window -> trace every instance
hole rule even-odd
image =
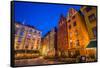
[[[30,48],[33,49],[33,46]]]
[[[31,34],[27,34],[27,38],[31,38]]]
[[[75,16],[73,16],[72,19],[75,19]]]
[[[92,8],[91,7],[87,7],[86,10],[86,12],[89,12]]]
[[[96,18],[95,14],[92,14],[88,17],[90,22],[94,21]]]
[[[23,36],[24,34],[24,32],[20,32],[20,36]]]
[[[34,32],[35,33],[37,33],[36,29]]]
[[[75,23],[74,21],[73,26],[76,26],[76,22]]]
[[[25,31],[24,27],[22,27],[20,32],[20,36],[23,36],[24,34],[24,29]]]
[[[19,37],[18,40],[18,42],[21,42],[22,41],[22,37]]]
[[[70,40],[70,46],[74,45],[73,44],[72,40]]]
[[[40,32],[37,33],[40,34]]]
[[[27,49],[28,47],[26,44],[25,48]]]
[[[68,20],[68,24],[70,21],[71,20]]]
[[[71,29],[71,25],[69,25],[69,29]]]
[[[19,46],[16,46],[16,49],[19,49]]]
[[[76,46],[79,46],[79,40],[76,40]]]
[[[78,36],[78,30],[75,30],[75,35]]]
[[[72,32],[69,33],[70,37],[72,37]]]
[[[93,29],[93,33],[96,38],[97,31],[95,26]]]
[[[41,41],[37,40],[37,44],[39,44],[39,42]]]
[[[29,33],[32,33],[34,31],[31,29],[30,28]]]

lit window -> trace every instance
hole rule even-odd
[[[75,35],[78,36],[78,30],[75,30]]]
[[[24,32],[20,32],[20,36],[23,36],[24,34]]]
[[[96,18],[95,14],[92,14],[88,17],[90,22],[94,21]]]
[[[20,36],[23,36],[24,34],[24,29],[25,31],[24,27],[22,27],[20,32]]]
[[[22,41],[22,37],[19,37],[18,40],[18,42],[21,42]]]
[[[74,45],[73,44],[72,40],[70,40],[70,46]]]
[[[72,32],[69,33],[70,37],[72,37]]]
[[[27,34],[27,38],[31,38],[31,34]]]
[[[76,40],[75,44],[76,42],[76,46],[79,46],[79,40]]]

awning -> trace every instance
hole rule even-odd
[[[90,42],[87,46],[87,48],[96,48],[97,46],[97,41],[95,40],[94,40],[90,41]]]

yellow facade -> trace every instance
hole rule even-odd
[[[83,13],[85,20],[87,28],[89,35],[90,40],[95,39],[96,39],[96,35],[95,32],[93,32],[96,31],[97,24],[96,26],[97,22],[96,24],[97,20],[96,16],[97,18],[96,12],[97,14],[97,9],[98,8],[94,7],[83,6],[81,9],[82,14]],[[94,31],[93,30],[94,28]]]
[[[67,20],[68,32],[68,40],[69,44],[68,42],[69,48],[69,49],[73,49],[74,52],[76,50],[79,49],[81,55],[83,55],[85,52],[84,48],[86,48],[86,47],[89,42],[89,38],[85,23],[85,21],[81,14],[77,11],[75,9],[71,8],[69,11],[69,15],[71,16],[67,16]]]
[[[96,7],[83,6],[81,8],[81,12],[83,13],[85,20],[85,22],[87,27],[89,38],[89,42],[94,41],[92,40],[96,41],[97,40],[96,36],[97,38],[97,7],[95,6]],[[90,48],[86,48],[86,53],[89,57],[94,56],[96,60],[97,55],[96,51],[97,53],[96,47],[92,47]]]

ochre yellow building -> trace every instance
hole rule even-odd
[[[90,40],[95,39],[96,39],[97,33],[96,35],[97,31],[96,28],[97,30],[97,22],[96,24],[97,20],[97,7],[93,6],[95,7],[89,6],[82,6],[81,9],[82,14],[83,13],[85,20],[88,32]]]
[[[67,21],[68,35],[68,41],[69,49],[71,53],[71,55],[75,55],[76,52],[79,52],[81,56],[82,55],[85,55],[86,51],[85,49],[87,46],[89,42],[89,37],[86,26],[85,21],[83,17],[80,12],[81,11],[76,11],[75,9],[71,8],[68,13],[68,15],[66,19]]]
[[[96,61],[97,55],[97,7],[96,6],[92,7],[94,6],[82,6],[81,9],[82,14],[84,15],[85,21],[87,27],[89,38],[89,43],[86,49],[87,55],[92,58],[94,57],[94,61]],[[87,59],[87,61],[88,61],[88,60]]]

